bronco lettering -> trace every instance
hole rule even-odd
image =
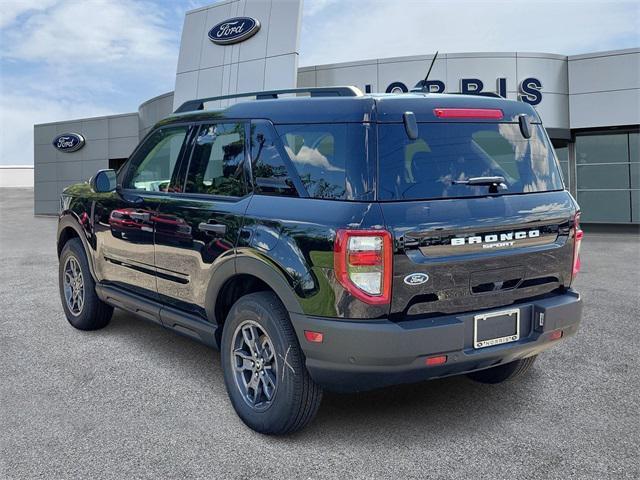
[[[451,239],[451,245],[458,246],[469,244],[491,244],[489,245],[483,245],[483,248],[490,248],[512,246],[516,242],[510,241],[514,239],[518,240],[528,238],[535,238],[540,236],[540,231],[536,228],[535,230],[510,232],[497,234],[491,234],[483,236],[457,237]]]

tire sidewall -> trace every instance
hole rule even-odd
[[[91,275],[83,246],[78,239],[73,239],[66,243],[61,253],[59,263],[59,291],[62,305],[67,319],[71,325],[78,329],[87,330],[94,328],[93,324],[96,307],[97,298],[95,294],[95,284]],[[64,293],[64,271],[67,260],[70,256],[74,257],[80,266],[84,285],[84,301],[82,310],[79,315],[72,314],[68,307]]]
[[[300,401],[296,396],[299,392],[304,365],[301,360],[300,349],[294,334],[293,338],[284,331],[287,327],[293,330],[291,326],[283,323],[288,321],[282,308],[268,309],[264,301],[259,301],[255,296],[249,295],[238,300],[231,310],[224,326],[221,345],[221,360],[225,384],[232,404],[240,417],[250,428],[267,433],[277,431],[285,427],[291,416],[291,407]],[[246,403],[236,383],[234,376],[231,354],[234,333],[240,324],[249,319],[259,324],[271,339],[276,354],[277,391],[271,405],[264,411],[256,411]]]

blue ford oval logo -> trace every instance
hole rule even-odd
[[[404,279],[404,283],[411,286],[420,285],[425,283],[429,280],[429,276],[427,274],[423,273],[412,273],[414,274],[407,275]]]
[[[65,133],[55,137],[52,143],[54,147],[60,151],[68,153],[76,151],[83,147],[85,143],[85,139],[81,134],[75,133]]]
[[[256,19],[249,17],[236,17],[224,21],[217,24],[208,32],[208,36],[211,41],[217,44],[226,45],[237,43],[244,41],[256,34],[260,28],[260,22]]]

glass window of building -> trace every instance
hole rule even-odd
[[[568,146],[558,147],[554,148],[556,155],[558,159],[561,170],[561,172],[565,186],[569,189],[570,184],[571,180],[569,170],[569,157]]]
[[[631,221],[638,221],[638,185],[639,181],[638,162],[638,133],[616,133],[614,134],[585,134],[576,136],[576,149],[577,199],[583,211],[582,220],[586,222],[627,223]]]

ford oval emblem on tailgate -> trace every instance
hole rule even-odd
[[[413,285],[411,286],[420,285],[426,283],[429,279],[429,275],[422,273],[414,273],[407,275],[404,279],[404,283],[408,285]]]

